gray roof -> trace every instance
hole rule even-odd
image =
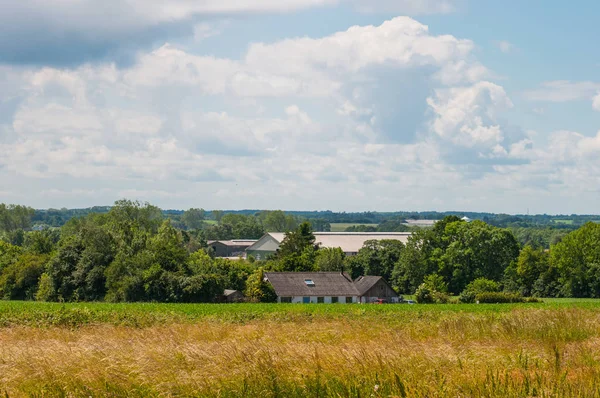
[[[242,294],[243,293],[238,290],[225,289],[224,292],[224,296],[228,296],[233,294],[238,293]]]
[[[359,293],[359,295],[363,295],[369,290],[377,283],[381,280],[384,279],[380,276],[361,276],[355,280],[354,284],[356,288]]]
[[[352,280],[347,274],[343,274],[339,272],[265,272],[265,277],[272,285],[277,295],[281,297],[284,296],[358,296],[359,294]],[[310,287],[305,283],[306,278],[314,282],[314,286]]]
[[[226,246],[243,247],[248,247],[254,244],[257,240],[253,239],[238,239],[236,240],[211,240],[207,241],[207,244],[213,244],[218,243],[222,244]]]

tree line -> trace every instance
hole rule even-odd
[[[347,256],[338,248],[323,248],[316,244],[313,223],[278,212],[267,212],[263,215],[219,214],[219,222],[205,224],[201,208],[180,214],[188,226],[180,228],[157,207],[144,203],[120,200],[107,211],[73,218],[60,228],[31,230],[33,211],[23,206],[0,205],[0,295],[3,299],[58,301],[109,301],[212,302],[218,300],[224,289],[243,290],[252,301],[270,301],[275,297],[261,278],[264,271],[327,271],[346,272],[355,278],[361,275],[382,275],[400,294],[465,295],[475,292],[506,292],[526,296],[549,297],[600,297],[600,224],[588,223],[554,241],[549,250],[537,244],[520,244],[512,229],[497,227],[479,220],[465,222],[455,216],[447,216],[432,228],[415,230],[406,244],[395,240],[368,241],[356,256]],[[288,232],[277,253],[263,262],[252,259],[233,261],[212,257],[207,245],[208,237],[218,235],[218,239],[257,237],[264,233],[266,224]]]

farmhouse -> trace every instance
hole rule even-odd
[[[239,239],[241,240],[228,240],[212,241],[208,241],[208,247],[212,249],[216,257],[235,257],[244,256],[246,249],[254,244],[256,240]]]
[[[411,233],[405,232],[368,233],[358,232],[314,232],[315,242],[323,248],[340,248],[347,255],[356,255],[359,250],[363,247],[365,242],[371,240],[398,240],[406,244]],[[285,237],[285,233],[267,233],[252,245],[246,249],[247,255],[251,255],[258,259],[264,259],[269,255],[274,254]]]
[[[271,284],[277,296],[277,302],[282,303],[341,303],[345,304],[374,302],[379,299],[384,299],[389,302],[398,302],[399,298],[397,294],[381,276],[365,276],[353,281],[348,274],[337,272],[265,272],[265,280]]]

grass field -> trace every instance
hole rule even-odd
[[[0,302],[0,392],[7,396],[122,396],[295,397],[530,397],[584,397],[600,395],[600,302],[591,300],[551,300],[540,304],[482,305],[287,305],[78,304]]]
[[[571,225],[573,224],[573,220],[565,219],[554,219],[553,222],[559,224]]]
[[[377,224],[366,224],[346,223],[331,223],[331,232],[344,232],[348,227],[362,225],[376,227],[379,225]]]

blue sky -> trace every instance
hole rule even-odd
[[[174,0],[167,2],[156,0],[24,0],[17,2],[3,1],[0,21],[0,202],[21,203],[40,208],[103,205],[124,197],[148,201],[164,208],[366,210],[451,210],[531,213],[596,213],[600,187],[600,58],[595,41],[600,34],[595,18],[600,12],[600,3],[584,0],[574,4],[556,0],[507,1],[439,0]]]

